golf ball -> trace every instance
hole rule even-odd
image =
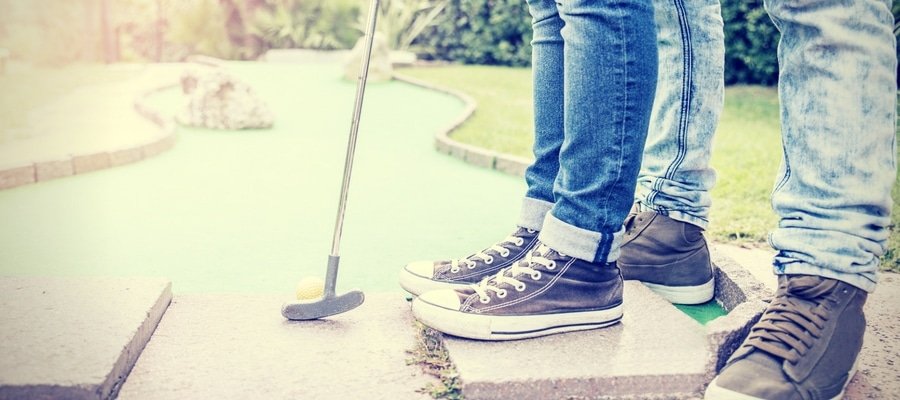
[[[317,277],[309,277],[299,280],[296,291],[296,300],[311,300],[321,298],[324,293],[324,281]]]

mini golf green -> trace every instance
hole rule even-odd
[[[330,247],[355,86],[341,79],[340,65],[311,65],[235,63],[228,68],[255,88],[276,113],[276,126],[270,130],[228,132],[179,128],[177,145],[168,152],[135,164],[1,191],[0,275],[111,276],[160,276],[172,279],[175,292],[279,292],[289,296],[300,276],[323,275]],[[398,82],[368,85],[341,249],[340,288],[359,287],[368,291],[398,290],[398,269],[410,260],[465,255],[505,237],[514,227],[524,186],[522,179],[475,167],[433,151],[433,136],[464,109],[457,98]],[[151,103],[173,113],[181,101],[176,89],[153,96]]]

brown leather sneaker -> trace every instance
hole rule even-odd
[[[540,243],[525,259],[466,289],[429,291],[414,299],[412,307],[414,316],[422,323],[445,333],[466,338],[488,340],[509,340],[541,336],[556,333],[605,327],[618,322],[622,316],[622,296],[624,283],[615,263],[590,263],[557,252]]]
[[[779,288],[774,299],[741,346],[732,356],[717,378],[707,388],[705,400],[729,399],[806,400],[840,399],[855,370],[854,365],[861,348],[866,324],[863,309],[867,296],[866,292],[846,283],[816,276],[790,275],[779,277]]]
[[[625,221],[625,236],[617,262],[625,280],[637,280],[670,302],[680,304],[698,304],[710,301],[714,295],[714,274],[707,244],[700,227],[672,219],[652,211],[637,212],[633,209]]]
[[[427,291],[442,289],[460,289],[481,281],[484,277],[495,274],[502,269],[508,267],[521,260],[532,250],[538,242],[538,231],[519,227],[516,231],[503,240],[483,250],[462,259],[434,261],[417,261],[407,264],[400,272],[399,283],[402,288],[414,295],[419,295]]]

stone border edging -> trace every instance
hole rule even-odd
[[[455,119],[435,134],[435,148],[438,152],[458,158],[470,164],[495,170],[517,176],[524,176],[525,170],[531,163],[529,159],[489,150],[479,147],[462,143],[451,138],[451,134],[457,129],[475,113],[478,103],[470,96],[464,93],[429,83],[394,72],[393,78],[399,81],[434,91],[447,94],[459,98],[464,104],[464,111]]]
[[[178,84],[168,84],[141,93],[133,102],[133,108],[140,115],[159,127],[164,134],[161,138],[134,146],[86,154],[71,155],[67,158],[34,162],[29,165],[24,165],[0,170],[0,190],[13,188],[20,186],[63,177],[82,174],[94,171],[134,163],[155,156],[172,148],[176,142],[174,122],[166,118],[160,113],[146,104],[147,97],[158,92],[176,87]]]
[[[711,381],[748,334],[751,328],[760,318],[773,294],[769,289],[733,259],[723,254],[713,251],[711,255],[712,261],[715,266],[715,299],[729,313],[710,322],[706,326],[707,348],[711,358],[707,371],[707,381]]]

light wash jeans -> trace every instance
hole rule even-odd
[[[772,196],[773,207],[780,218],[779,227],[769,235],[769,242],[778,253],[774,260],[775,274],[809,274],[838,279],[871,292],[875,288],[877,267],[890,232],[891,190],[896,174],[895,114],[896,106],[896,58],[890,0],[839,1],[833,0],[768,0],[765,7],[783,35],[778,50],[780,69],[779,90],[784,156]],[[655,0],[661,67],[656,100],[636,196],[641,209],[651,209],[679,220],[705,227],[710,203],[708,192],[716,178],[709,165],[712,137],[722,105],[722,25],[717,1]]]
[[[622,223],[631,206],[648,127],[657,74],[656,34],[651,0],[592,1],[588,0],[528,0],[533,22],[533,57],[535,124],[535,163],[526,170],[527,191],[519,224],[524,227],[541,230],[540,240],[555,250],[580,259],[595,262],[616,260],[622,235]]]
[[[767,0],[765,8],[783,35],[778,49],[780,71],[779,84],[784,155],[772,197],[773,206],[780,219],[778,228],[769,236],[769,242],[777,252],[774,263],[777,274],[812,274],[840,280],[868,291],[874,291],[878,266],[890,233],[891,191],[896,175],[896,53],[890,0],[825,1],[797,0]]]
[[[641,211],[653,210],[671,218],[706,228],[711,201],[709,193],[715,182],[716,174],[709,164],[713,138],[723,106],[724,88],[724,34],[719,0],[654,0],[660,65],[656,96],[643,161],[636,192],[636,200]]]

